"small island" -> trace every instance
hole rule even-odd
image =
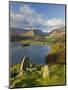
[[[30,44],[24,43],[22,43],[21,46],[24,47],[30,46]]]

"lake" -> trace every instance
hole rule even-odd
[[[29,56],[30,60],[30,63],[35,64],[44,64],[45,62],[45,58],[48,53],[50,50],[50,49],[49,45],[32,45],[25,47],[21,47],[21,44],[19,43],[11,43],[11,51],[10,49],[11,55],[10,57],[11,61],[11,65],[16,64],[17,64],[21,63],[22,59],[21,58],[25,56]]]

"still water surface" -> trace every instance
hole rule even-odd
[[[49,45],[31,45],[26,47],[22,47],[20,43],[11,43],[11,51],[10,49],[11,53],[11,65],[21,63],[22,59],[21,58],[25,56],[29,56],[30,60],[30,63],[37,64],[44,64],[45,62],[45,58],[48,53],[50,50],[50,49]]]

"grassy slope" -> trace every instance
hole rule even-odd
[[[42,70],[38,70],[29,72],[24,72],[24,73],[21,77],[18,73],[14,78],[13,76],[10,80],[10,84],[11,88],[18,87],[26,87],[39,86],[53,85],[61,85],[65,84],[65,65],[53,64],[55,65],[49,65],[50,76],[49,76],[45,78],[42,77],[43,71]],[[44,66],[40,67],[43,68],[43,67]],[[17,67],[16,65],[17,70],[19,67],[17,69]]]

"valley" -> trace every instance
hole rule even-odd
[[[18,49],[19,51],[19,47],[22,51],[21,47],[22,48],[27,48],[27,46],[30,47],[33,45],[37,45],[37,46],[41,45],[46,46],[44,45],[49,45],[51,50],[50,50],[46,56],[45,61],[44,59],[45,63],[43,64],[36,64],[30,63],[29,68],[26,69],[28,70],[24,70],[22,76],[18,73],[20,73],[20,63],[18,64],[12,65],[10,68],[10,88],[11,88],[28,87],[26,86],[30,87],[41,86],[58,85],[65,85],[66,81],[65,78],[66,74],[65,73],[66,63],[65,56],[66,58],[65,53],[65,31],[64,29],[66,28],[63,28],[59,29],[61,28],[50,31],[52,32],[46,33],[42,34],[44,33],[38,30],[36,32],[34,28],[34,30],[16,30],[15,28],[15,32],[13,29],[14,32],[11,32],[11,43],[18,42],[16,43],[22,44],[22,47],[19,46]],[[46,72],[48,72],[49,70],[49,75],[46,76]],[[45,47],[42,52],[46,50]],[[36,49],[32,49],[33,51]],[[38,51],[40,48],[38,49],[37,47]],[[43,56],[42,59],[43,61]],[[48,66],[48,71],[47,69]],[[36,68],[35,70],[33,69]],[[47,68],[46,66],[47,64]],[[24,45],[26,46],[23,46]]]

